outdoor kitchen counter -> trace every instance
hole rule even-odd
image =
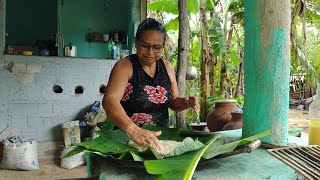
[[[265,148],[259,148],[250,153],[244,153],[219,159],[201,160],[198,165],[192,179],[196,179],[233,180],[231,179],[248,180],[269,179],[294,180],[298,178],[294,170],[269,154]],[[107,161],[100,157],[92,156],[91,161],[87,166],[88,170],[88,174],[99,175],[107,178],[108,179],[155,179],[155,177],[148,174],[143,167],[143,164],[140,164],[140,167],[135,167],[131,165],[119,163],[119,161]],[[223,132],[222,138],[238,140],[241,136],[241,130],[233,130],[235,131]],[[301,141],[300,138],[290,138],[290,142],[295,144],[304,145],[305,141]]]

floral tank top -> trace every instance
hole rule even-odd
[[[134,123],[141,127],[142,125],[150,124],[162,127],[169,127],[169,118],[168,109],[172,102],[171,88],[171,84],[170,79],[167,73],[165,65],[162,59],[159,59],[156,63],[156,73],[153,79],[145,72],[137,58],[135,54],[129,56],[131,63],[133,67],[133,74],[131,79],[129,80],[122,98],[121,103],[122,106],[128,115]]]

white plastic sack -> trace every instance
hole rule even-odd
[[[71,169],[79,166],[85,164],[85,154],[86,153],[82,152],[78,154],[76,154],[76,155],[65,158],[63,158],[62,157],[61,162],[60,166],[66,169]],[[62,155],[61,156],[65,155],[65,154],[74,149],[74,147],[69,147],[67,148],[62,151]]]
[[[0,168],[4,169],[23,170],[35,170],[39,169],[38,159],[37,152],[37,142],[34,140],[25,138],[20,136],[16,137],[15,136],[3,140],[3,154],[0,166]]]

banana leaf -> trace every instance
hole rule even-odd
[[[161,1],[156,1],[149,3],[148,4],[148,10],[155,11],[160,11],[173,14],[178,15],[178,1],[176,0],[159,0]]]
[[[229,152],[232,152],[237,146],[247,144],[257,139],[259,139],[266,136],[271,134],[271,130],[269,130],[264,132],[263,132],[259,134],[253,136],[229,143],[223,145],[210,147],[206,150],[202,157],[205,159],[209,159],[221,154]]]
[[[204,132],[198,132],[190,130],[173,128],[163,128],[150,125],[143,128],[153,131],[157,131],[161,130],[162,134],[158,138],[161,140],[178,140],[190,137],[197,139],[202,142],[205,146],[200,149],[177,156],[156,160],[156,158],[151,156],[152,152],[149,147],[146,152],[142,153],[133,148],[129,147],[127,144],[129,137],[120,130],[103,130],[99,132],[99,137],[86,142],[75,144],[76,148],[62,157],[68,157],[81,152],[90,152],[99,154],[103,156],[109,156],[123,161],[132,159],[136,161],[143,161],[145,167],[148,173],[154,175],[159,175],[156,179],[167,179],[171,178],[178,179],[191,179],[196,168],[201,158],[208,159],[220,154],[233,151],[237,146],[245,144],[270,134],[270,130],[254,136],[230,143],[222,145],[223,141],[219,141],[220,133]]]
[[[95,132],[100,136],[96,138],[86,142],[81,143],[74,145],[77,147],[61,157],[66,158],[86,150],[86,151],[91,152],[97,152],[100,154],[119,154],[125,157],[123,154],[129,151],[139,153],[137,149],[129,147],[127,144],[129,140],[129,138],[124,132],[119,129],[115,130],[110,130],[102,129],[101,131]],[[149,125],[142,127],[151,131],[162,131],[162,134],[157,139],[164,140],[178,140],[180,133],[183,129],[173,128],[169,128],[159,127]],[[147,160],[150,154],[148,151],[146,155]],[[207,138],[213,134],[206,134]],[[191,134],[195,137],[196,137],[196,134]]]
[[[200,160],[202,155],[211,144],[212,143],[218,138],[219,138],[219,135],[215,135],[204,147],[198,150],[179,156],[169,158],[160,160],[150,160],[144,161],[144,164],[146,169],[149,174],[158,175],[157,179],[161,180],[162,179],[179,179],[183,180],[187,179],[190,180],[192,177],[197,165]]]

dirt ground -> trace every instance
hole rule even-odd
[[[39,163],[40,168],[39,170],[31,171],[24,171],[4,170],[0,169],[0,179],[3,180],[45,180],[66,179],[70,179],[83,178],[87,177],[86,169],[86,165],[80,166],[70,170],[62,168],[56,164],[52,163],[47,164],[43,164]]]
[[[21,171],[5,170],[1,170],[0,168],[0,179],[3,180],[28,180],[30,179],[35,180],[39,179],[43,180],[64,179],[70,179],[85,178],[87,175],[86,171],[86,167],[85,165],[69,170],[60,167],[56,164],[52,162],[53,163],[41,164],[40,162],[40,169],[35,171]],[[304,128],[302,135],[302,138],[308,134],[308,130],[307,111],[293,109],[289,109],[289,128]]]

